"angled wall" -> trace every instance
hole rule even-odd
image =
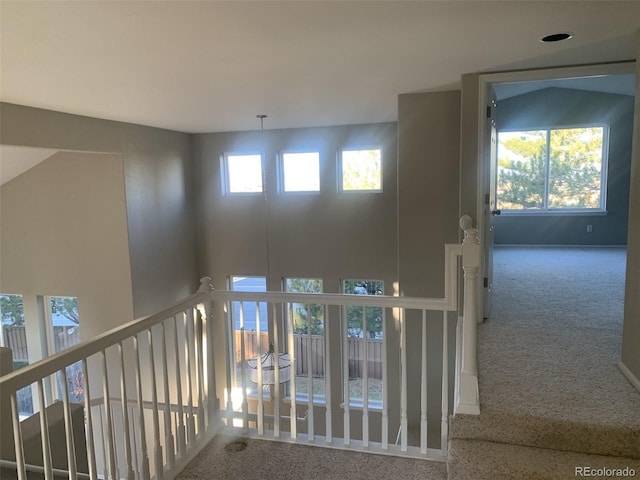
[[[87,152],[102,152],[120,154],[123,160],[124,181],[134,317],[149,315],[192,293],[198,285],[195,251],[194,205],[191,184],[190,135],[177,132],[3,103],[0,106],[0,143],[8,145],[38,147]]]
[[[78,298],[78,308],[81,321],[80,335],[82,341],[133,318],[133,309],[122,156],[117,154],[102,154],[59,152],[1,187],[0,196],[2,235],[1,251],[0,292],[28,295],[74,296]]]

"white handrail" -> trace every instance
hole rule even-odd
[[[136,319],[103,333],[92,339],[86,341],[13,372],[0,377],[0,390],[16,391],[47,376],[54,374],[63,368],[83,359],[94,355],[151,327],[169,317],[207,300],[207,295],[200,292],[191,296],[171,307],[159,313],[140,319]]]

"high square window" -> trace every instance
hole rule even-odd
[[[319,152],[302,152],[298,153],[284,152],[281,156],[282,184],[282,190],[287,193],[290,192],[316,192],[320,191],[319,157]]]
[[[339,164],[340,172],[339,177],[341,183],[339,188],[343,191],[382,191],[382,153],[381,149],[371,149],[355,150],[345,149],[340,152],[340,159]]]
[[[262,156],[259,154],[225,154],[223,160],[223,170],[224,188],[225,194],[254,194],[263,192],[263,173]]]
[[[517,213],[576,212],[604,211],[606,199],[606,144],[607,138],[605,126],[590,126],[519,131],[502,131],[498,133],[497,178],[497,208],[509,212]]]

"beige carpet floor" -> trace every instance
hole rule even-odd
[[[445,463],[332,449],[253,439],[240,439],[223,435],[219,435],[197,456],[177,478],[181,480],[209,479],[214,480],[333,480],[412,480],[445,480],[447,476]],[[239,451],[234,448],[224,449],[236,439],[246,443],[246,449]]]
[[[624,248],[535,248],[504,247],[495,249],[494,306],[490,318],[478,328],[478,355],[481,411],[509,413],[602,425],[640,428],[640,394],[618,370],[621,343],[626,255]]]

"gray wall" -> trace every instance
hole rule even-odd
[[[325,292],[339,292],[341,278],[363,278],[384,280],[387,294],[442,297],[444,282],[444,244],[458,242],[460,92],[454,91],[399,96],[398,123],[299,129],[193,135],[193,148],[197,198],[198,252],[200,260],[200,275],[213,275],[215,288],[224,288],[230,274],[267,276],[267,235],[269,253],[269,289],[280,290],[282,277],[318,277],[323,279]],[[339,193],[336,158],[341,147],[366,148],[383,147],[383,193]],[[223,196],[220,164],[223,154],[236,151],[257,152],[266,151],[267,202],[262,196]],[[316,194],[278,194],[277,153],[286,149],[319,151],[321,164],[321,192]],[[437,430],[440,420],[440,398],[442,314],[429,317],[429,368],[434,382],[430,388],[429,420]],[[419,379],[421,324],[419,316],[409,319],[410,409],[415,418],[419,418]],[[399,391],[399,366],[396,351],[389,348],[390,391]],[[388,317],[386,334],[392,346],[398,341],[398,323]],[[456,315],[452,314],[449,321],[452,356]],[[336,432],[342,428],[340,415],[334,417]],[[339,388],[334,388],[336,408],[340,401]],[[399,404],[391,407],[393,417],[397,417]],[[332,377],[339,380],[341,373],[339,368]],[[217,352],[225,350],[221,342]],[[331,339],[339,344],[339,337]]]
[[[502,215],[493,218],[495,244],[595,245],[626,245],[633,120],[633,97],[629,96],[556,88],[549,88],[499,101],[496,112],[497,129],[525,129],[598,123],[609,124],[608,174],[606,215]],[[586,225],[592,225],[593,233],[587,233]]]
[[[269,250],[269,289],[280,290],[282,277],[323,278],[325,292],[339,292],[339,279],[358,278],[384,280],[387,293],[393,293],[393,285],[397,280],[397,230],[396,123],[266,131],[263,138],[260,132],[247,132],[195,135],[193,147],[198,210],[198,246],[200,275],[213,275],[215,288],[224,288],[226,278],[232,274],[267,276],[267,235]],[[382,147],[383,151],[383,193],[338,193],[336,158],[340,148],[356,148]],[[223,196],[220,162],[223,153],[265,150],[267,203],[262,195],[240,196]],[[320,193],[278,194],[276,155],[286,149],[320,151]]]
[[[195,243],[194,207],[191,180],[190,137],[186,134],[165,130],[97,119],[4,103],[0,107],[0,144],[51,148],[76,151],[117,153],[123,156],[134,313],[136,317],[151,314],[192,293],[197,286]]]
[[[283,277],[323,278],[324,292],[340,292],[340,279],[355,278],[383,280],[386,294],[393,294],[397,283],[397,162],[396,123],[334,127],[246,132],[193,135],[193,145],[197,200],[198,250],[200,274],[213,276],[215,288],[225,288],[229,275],[268,276],[269,290],[280,290]],[[369,148],[382,147],[383,171],[383,191],[379,193],[338,193],[337,156],[340,148]],[[262,195],[244,196],[225,196],[222,189],[221,158],[224,153],[239,152],[265,152],[267,202]],[[320,193],[278,194],[277,154],[283,150],[304,150],[320,152]],[[339,347],[331,354],[339,358],[340,330],[334,320],[339,318],[339,311],[330,308],[327,329],[331,344]],[[331,400],[335,411],[339,411],[341,370],[338,362],[331,362],[331,376],[335,383]],[[223,336],[218,336],[214,345],[219,359],[216,371],[217,378],[225,379],[224,360],[225,345]],[[397,344],[396,325],[392,318],[387,317],[387,335],[390,345]],[[342,432],[342,415],[333,415],[334,432]],[[214,328],[224,332],[224,316],[217,314]],[[398,364],[391,358],[390,369]]]
[[[621,360],[622,364],[635,378],[636,388],[640,389],[640,294],[640,234],[640,62],[636,62],[636,85],[634,131],[633,135],[634,145],[632,159],[632,165],[629,222],[629,229],[627,253],[627,261],[623,339]],[[640,60],[640,30],[638,30],[637,39],[636,57]]]
[[[398,128],[398,163],[399,205],[398,212],[399,234],[398,263],[400,293],[405,296],[442,297],[444,292],[445,243],[458,243],[458,235],[460,152],[460,91],[399,95]],[[429,313],[427,320],[428,377],[433,381],[428,388],[428,419],[430,426],[439,425],[441,400],[443,314]],[[408,389],[408,406],[411,419],[420,418],[420,374],[422,343],[421,312],[411,311],[406,314],[407,327]],[[457,314],[453,313],[448,316],[450,364],[455,350],[455,326]],[[449,369],[450,405],[452,409],[454,368]]]

